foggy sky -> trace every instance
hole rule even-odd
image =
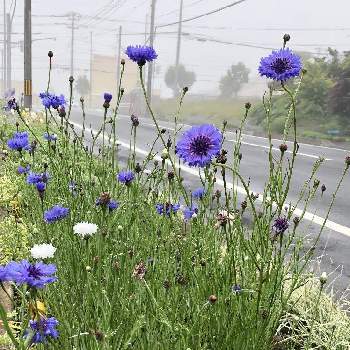
[[[341,51],[349,50],[350,28],[349,20],[350,0],[248,0],[243,3],[219,13],[184,24],[183,31],[198,36],[206,35],[211,38],[225,41],[280,48],[283,33],[288,32],[292,37],[290,45],[293,49],[309,51],[314,53],[323,52],[330,46]],[[64,15],[71,11],[79,12],[83,17],[79,21],[76,33],[75,58],[76,76],[84,73],[89,67],[90,31],[93,31],[93,52],[115,55],[117,42],[117,28],[122,25],[124,34],[144,32],[146,15],[149,11],[150,0],[117,0],[114,9],[102,14],[108,21],[92,21],[84,16],[94,16],[100,8],[112,1],[108,0],[64,0],[56,1],[32,0],[32,15]],[[206,42],[200,42],[183,37],[180,61],[197,74],[197,81],[192,90],[193,92],[214,94],[218,87],[218,81],[231,64],[243,61],[251,70],[251,78],[258,76],[256,72],[260,57],[267,54],[269,50]],[[33,34],[33,39],[55,37],[56,41],[37,41],[33,43],[33,84],[35,93],[44,89],[47,77],[47,51],[54,50],[54,65],[63,68],[69,67],[70,57],[70,30],[67,25],[57,24],[69,24],[68,19],[61,17],[53,18],[37,17],[33,16]],[[165,96],[168,92],[162,77],[169,65],[174,64],[176,47],[176,34],[159,34],[154,45],[159,55],[157,62],[160,72],[155,82],[155,88],[162,90]],[[231,3],[234,0],[184,0],[184,18],[188,18]],[[180,0],[158,0],[156,10],[156,24],[169,23],[178,20],[178,9]],[[69,70],[55,69],[52,76],[53,86],[56,92],[66,92]],[[23,79],[23,56],[18,47],[13,49],[14,79]],[[23,32],[23,0],[17,0],[17,9],[14,21],[13,32]],[[123,35],[122,46],[143,43],[144,35],[135,36]],[[161,32],[177,32],[177,25],[157,30]],[[22,40],[22,35],[14,35],[13,41]]]

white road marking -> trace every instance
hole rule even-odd
[[[350,238],[350,228],[330,220],[326,220],[325,226],[329,229],[344,235]],[[320,226],[324,225],[325,218],[318,216],[313,213],[309,212],[305,212],[304,219],[309,221]],[[180,169],[185,172],[189,174],[194,176],[199,177],[198,171],[195,169],[184,165],[180,165]],[[150,153],[145,150],[135,146],[135,151],[140,154],[146,156]],[[234,185],[234,187],[237,192],[241,194],[246,195],[246,191],[243,187]],[[124,141],[118,140],[117,142],[123,147],[128,149],[130,148],[130,144]],[[301,209],[297,208],[294,210],[294,214],[300,216],[303,212]],[[82,125],[71,121],[69,122],[79,129],[82,129]],[[223,187],[224,183],[222,179],[217,179],[216,183]],[[227,182],[226,185],[228,189],[233,189],[233,183]],[[98,131],[86,127],[85,130],[89,132],[91,131],[96,134]],[[160,156],[156,156],[153,158],[159,161],[162,160]],[[259,196],[257,200],[262,201],[261,196]],[[102,140],[102,134],[98,137]]]
[[[242,141],[241,144],[247,145],[249,146],[267,149],[269,149],[269,146],[262,145],[251,143],[247,143],[249,142]],[[319,156],[313,155],[305,153],[299,152],[298,153],[299,156],[311,157],[310,158],[318,159],[321,157]],[[175,129],[170,127],[159,124],[159,127],[167,130],[174,131],[175,131]],[[154,124],[150,123],[144,123],[141,125],[151,126],[149,127],[154,127]],[[226,139],[227,142],[236,142],[236,140],[230,139]],[[275,147],[273,147],[273,150],[279,151],[279,149]],[[330,161],[333,159],[328,158],[325,158],[326,161]],[[292,154],[292,151],[287,150],[286,153],[288,153]],[[183,124],[182,123],[183,126],[190,127],[189,125]]]
[[[254,147],[258,147],[266,149],[269,149],[269,146],[262,145],[250,143],[242,141],[241,140],[241,144],[249,145],[250,146]],[[314,155],[300,152],[296,153],[300,156],[303,156],[318,159],[322,157]],[[228,139],[225,141],[232,142],[236,142],[236,140],[232,140]],[[279,148],[273,147],[272,148],[273,150],[278,151],[279,151]],[[323,158],[327,161],[331,161],[333,159],[327,158]],[[287,150],[286,153],[288,153],[292,154],[293,152],[289,150]]]

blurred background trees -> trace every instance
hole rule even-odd
[[[226,75],[221,78],[219,85],[220,92],[222,98],[231,98],[233,97],[237,98],[237,95],[243,84],[248,83],[249,79],[249,69],[242,62],[236,63],[238,64],[233,64],[227,72]]]

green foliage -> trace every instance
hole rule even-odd
[[[195,82],[196,80],[196,76],[194,72],[188,71],[186,69],[184,65],[180,64],[179,64],[177,70],[175,66],[170,66],[167,71],[165,75],[165,82],[169,89],[173,90],[174,97],[175,96],[179,95],[180,90],[186,87],[190,88]]]
[[[221,92],[221,96],[224,98],[230,98],[233,96],[237,97],[237,95],[243,84],[249,82],[249,69],[242,62],[236,63],[238,64],[233,64],[227,72],[225,76],[221,78],[219,88]]]
[[[303,82],[297,97],[298,126],[305,136],[317,133],[322,136],[321,138],[331,138],[335,140],[339,136],[332,136],[328,134],[330,130],[339,130],[342,136],[350,135],[350,130],[348,120],[350,113],[349,101],[350,97],[350,56],[346,53],[342,56],[335,50],[329,49],[329,53],[328,57],[303,60],[306,73],[303,77]],[[277,124],[274,120],[282,115],[285,115],[288,98],[283,91],[279,83],[274,82],[268,86],[275,91],[282,91],[282,93],[274,94],[273,101],[274,109],[271,114],[271,119],[272,125]],[[258,125],[265,126],[264,109],[262,104],[254,110],[253,117]],[[298,85],[298,79],[294,79],[287,84],[288,89],[292,90]],[[273,130],[279,133],[279,127]]]
[[[20,260],[28,257],[29,253],[29,234],[28,229],[25,223],[21,222],[13,216],[11,215],[0,221],[0,235],[1,239],[0,252],[0,264],[5,264],[12,260]]]

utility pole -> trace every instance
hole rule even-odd
[[[10,90],[12,85],[11,72],[12,67],[11,66],[11,34],[12,28],[11,17],[9,13],[7,13],[6,22],[7,27],[6,30],[7,34],[6,45],[6,78],[7,84],[5,89]]]
[[[6,32],[6,0],[3,0],[3,76],[3,94],[5,93],[7,85],[6,74]]]
[[[183,8],[183,0],[180,0],[180,6],[179,23],[178,28],[177,47],[176,54],[175,67],[177,71],[180,59],[181,41],[182,31],[182,26]]]
[[[118,93],[119,91],[120,86],[119,86],[121,70],[121,48],[122,30],[122,26],[119,26],[118,44],[117,62],[117,89]]]
[[[73,12],[70,14],[71,18],[71,54],[70,71],[70,75],[74,77],[74,52],[75,28],[75,20],[79,18],[79,14]]]
[[[151,11],[150,32],[150,45],[152,48],[154,43],[155,29],[154,23],[155,21],[155,14],[156,0],[151,0]],[[153,62],[149,62],[148,66],[147,85],[147,96],[149,103],[151,103],[152,97],[152,88],[153,68]]]
[[[93,62],[92,64],[93,58],[93,34],[94,33],[90,32],[90,77],[89,82],[90,80],[89,98],[89,107],[92,108],[92,74]]]
[[[175,68],[175,83],[177,87],[178,85],[178,70],[180,59],[181,42],[182,32],[182,28],[183,8],[183,0],[180,0],[180,4],[179,21],[178,28],[177,47],[176,53]]]
[[[32,36],[31,13],[31,0],[25,0],[24,7],[24,108],[32,109]]]

